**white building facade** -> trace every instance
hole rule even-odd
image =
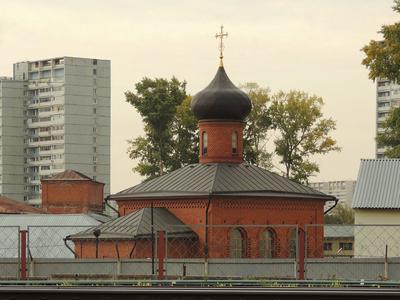
[[[6,186],[2,183],[3,195],[18,200],[25,200],[32,204],[39,205],[41,192],[40,179],[70,169],[78,171],[100,182],[105,183],[105,195],[109,195],[110,187],[110,66],[109,60],[68,57],[60,57],[51,59],[15,63],[13,80],[5,81],[1,88],[4,94],[4,85],[18,85],[18,97],[13,101],[11,97],[6,95],[0,98],[3,103],[13,102],[15,108],[15,114],[23,116],[22,121],[19,117],[10,121],[2,115],[2,122],[12,123],[18,130],[22,128],[23,135],[16,137],[13,142],[2,141],[2,146],[15,145],[16,149],[14,168],[20,189],[18,193],[10,194],[5,190]],[[22,175],[18,172],[22,163]],[[5,176],[4,165],[1,176]]]
[[[383,130],[382,125],[384,121],[388,115],[391,108],[400,106],[400,85],[391,82],[385,79],[377,79],[376,98],[377,102],[376,111],[376,135]],[[385,150],[384,148],[379,148],[376,143],[376,158],[385,158],[384,154]]]
[[[349,207],[351,207],[356,181],[352,180],[346,180],[344,181],[333,181],[319,182],[309,183],[309,186],[314,189],[329,195],[335,196],[339,201],[339,203],[345,204]]]

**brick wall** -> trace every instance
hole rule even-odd
[[[244,124],[243,122],[215,121],[199,121],[200,147],[200,151],[199,158],[201,163],[221,162],[222,163],[239,163],[243,162],[243,130]],[[203,147],[203,132],[207,133],[208,139],[207,154],[203,155],[202,151]],[[237,149],[236,153],[232,153],[232,133],[237,132]]]
[[[99,213],[103,211],[103,192],[104,184],[102,183],[87,180],[42,180],[42,208],[45,212],[58,214],[65,213],[86,213],[90,211]]]
[[[290,232],[294,227],[288,225],[296,225],[303,230],[305,224],[323,224],[323,217],[324,201],[309,199],[279,198],[270,197],[266,198],[234,197],[213,197],[209,209],[209,225],[236,225],[244,231],[246,243],[246,257],[260,257],[260,235],[263,230],[267,229],[269,224],[276,236],[274,253],[275,257],[288,257],[290,253]],[[188,225],[199,237],[200,250],[205,248],[205,215],[208,198],[199,199],[152,200],[154,207],[164,207],[168,209],[184,223]],[[218,227],[208,229],[209,241],[209,257],[230,257],[229,248],[230,232],[235,226]],[[135,200],[119,200],[118,205],[122,216],[138,209],[151,206],[151,200]],[[315,257],[321,257],[323,252],[323,231],[319,230],[307,242],[309,251]],[[247,225],[261,225],[265,226],[244,226]]]

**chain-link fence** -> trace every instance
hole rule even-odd
[[[210,225],[152,226],[148,224],[141,230],[137,231],[138,225],[117,225],[97,232],[96,227],[78,226],[29,226],[26,231],[18,227],[0,227],[0,279],[19,278],[26,269],[28,278],[82,278],[86,277],[108,279],[138,278],[191,279],[217,278],[226,279],[323,279],[354,280],[364,279],[379,280],[400,280],[400,225],[324,225],[308,224],[304,226],[282,224],[278,225]]]
[[[400,255],[400,225],[318,225],[313,224],[305,226],[306,279],[364,279],[379,280],[393,278],[399,278],[400,274],[398,270]],[[323,234],[323,239],[319,238]]]
[[[206,277],[213,278],[296,278],[296,274],[298,251],[298,225],[189,225],[190,231],[182,231],[188,226],[169,226],[165,231],[165,276],[172,278],[202,278]]]
[[[20,246],[19,231],[20,231],[18,226],[1,226],[0,229],[0,278],[5,279],[14,279],[19,277],[20,259]]]

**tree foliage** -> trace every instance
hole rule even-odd
[[[362,61],[362,63],[369,71],[369,77],[374,80],[378,78],[386,78],[394,82],[400,83],[400,23],[396,23],[389,25],[382,25],[380,32],[383,36],[383,40],[378,41],[372,40],[365,46],[361,49],[365,53],[365,57]],[[395,0],[393,10],[400,13],[400,0]]]
[[[246,83],[240,86],[245,90],[251,101],[252,105],[252,109],[246,121],[246,125],[244,129],[244,160],[250,164],[263,167],[269,169],[272,167],[271,160],[272,154],[267,150],[268,132],[271,126],[271,118],[270,118],[268,106],[271,100],[270,91],[268,88],[262,88],[256,83]]]
[[[159,78],[154,79],[144,78],[139,82],[135,84],[135,92],[129,91],[125,93],[126,101],[134,106],[142,117],[145,125],[144,129],[145,135],[129,141],[128,155],[133,159],[139,159],[139,164],[133,169],[142,175],[151,178],[161,175],[172,170],[174,166],[171,160],[174,147],[174,134],[171,129],[175,118],[177,109],[186,97],[186,82],[181,82],[174,77],[170,80]]]
[[[338,203],[336,207],[329,213],[324,216],[324,220],[325,224],[354,224],[354,211],[349,207],[340,203]]]
[[[400,158],[400,108],[392,108],[389,114],[383,123],[382,126],[383,131],[378,133],[377,138],[377,143],[379,147],[386,147],[385,156],[389,158]]]
[[[272,122],[272,128],[278,133],[278,137],[274,140],[275,146],[275,153],[281,158],[281,162],[285,168],[285,176],[301,183],[307,183],[309,176],[319,171],[318,165],[310,160],[311,156],[317,154],[325,154],[331,151],[339,151],[340,149],[334,139],[329,136],[330,131],[335,129],[335,121],[324,118],[321,110],[323,103],[322,97],[312,96],[300,91],[291,91],[287,93],[281,91],[274,95],[270,110],[270,114]]]

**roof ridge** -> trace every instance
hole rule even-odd
[[[140,227],[141,229],[141,225],[143,221],[143,217],[145,212],[148,208],[149,207],[144,207],[146,208],[141,209],[141,213],[140,217],[136,231],[134,235],[135,237],[138,234],[139,230]]]
[[[209,193],[210,195],[213,194],[214,190],[216,184],[217,174],[219,170],[220,165],[221,164],[217,163],[215,168],[214,177],[213,176],[212,181],[211,190],[210,188]]]

